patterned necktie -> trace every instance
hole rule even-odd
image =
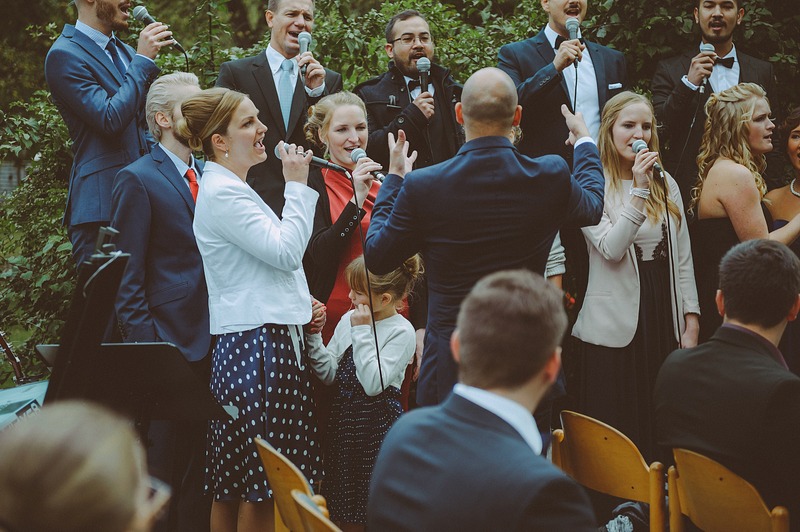
[[[124,76],[126,71],[124,64],[121,59],[118,51],[116,43],[116,39],[112,37],[108,42],[106,46],[106,50],[110,53],[112,60],[115,66],[121,75]]]
[[[279,81],[278,92],[279,99],[285,127],[288,134],[288,126],[291,109],[294,90],[291,81],[291,77],[293,73],[294,65],[292,59],[284,59],[281,65],[281,77]]]
[[[189,183],[189,188],[192,196],[196,203],[199,190],[199,185],[196,178],[196,174],[193,168],[189,168],[186,172],[185,176]]]

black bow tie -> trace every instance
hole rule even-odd
[[[560,35],[559,34],[556,38],[554,49],[557,50],[559,49],[561,44],[570,39],[567,39]],[[581,44],[584,44],[584,40],[585,39],[581,38],[579,40]]]
[[[421,86],[420,81],[417,79],[411,79],[408,83],[408,87],[409,93],[413,91]]]
[[[731,56],[732,57],[721,58],[717,58],[714,64],[717,65],[721,65],[729,69],[733,67],[735,60],[735,58]]]

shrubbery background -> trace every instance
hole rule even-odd
[[[67,130],[49,98],[43,75],[44,55],[65,22],[74,23],[75,13],[63,0],[8,0],[0,29],[0,160],[32,161],[26,181],[0,205],[0,328],[10,332],[15,347],[30,369],[34,344],[58,342],[74,280],[69,240],[60,224],[71,160]],[[478,68],[495,65],[499,46],[534,35],[547,22],[538,0],[462,1],[404,0],[382,3],[375,0],[317,0],[314,53],[322,64],[343,74],[346,90],[386,70],[384,26],[393,13],[411,7],[427,15],[433,33],[437,58],[461,83]],[[590,0],[588,18],[582,27],[585,37],[626,52],[631,87],[646,93],[658,59],[682,52],[700,42],[691,13],[694,3],[689,0]],[[148,2],[149,11],[168,23],[190,54],[189,68],[200,77],[203,87],[213,86],[221,62],[262,52],[268,40],[263,12],[267,0],[203,0],[195,3],[153,0]],[[795,0],[745,0],[746,17],[736,36],[737,49],[773,63],[779,80],[779,94],[770,96],[781,112],[800,104],[798,65],[800,45],[800,7]],[[162,53],[158,59],[164,73],[185,69],[184,57],[175,53]],[[0,362],[0,387],[10,385],[10,368]],[[133,26],[126,40],[135,47],[139,27]]]

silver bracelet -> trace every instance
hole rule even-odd
[[[649,198],[651,192],[649,188],[640,188],[632,187],[630,190],[630,195],[641,198],[645,200]]]

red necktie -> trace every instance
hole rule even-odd
[[[195,171],[191,168],[189,168],[186,173],[185,176],[189,182],[190,191],[195,202],[197,201],[197,197],[199,190],[199,185],[197,181]]]

